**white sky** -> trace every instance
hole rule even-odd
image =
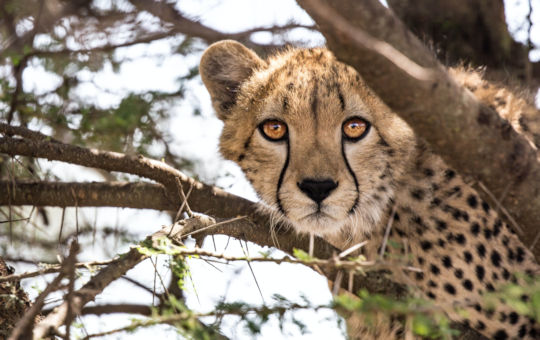
[[[175,135],[174,152],[199,161],[195,172],[205,181],[217,184],[236,194],[255,200],[255,194],[237,167],[230,162],[225,162],[218,156],[217,141],[222,125],[213,115],[209,97],[200,80],[190,81],[191,88],[186,99],[175,108],[172,122],[168,123],[171,133]],[[147,45],[141,45],[120,49],[115,56],[120,59],[127,57],[133,61],[123,63],[118,74],[109,67],[95,76],[89,72],[81,72],[81,79],[89,81],[80,87],[80,96],[104,106],[119,103],[119,94],[129,91],[144,91],[150,89],[174,91],[176,78],[187,73],[190,67],[197,65],[200,56],[195,54],[187,57],[161,57],[170,53],[169,46],[166,42],[157,42]],[[291,0],[234,0],[228,1],[208,0],[204,1],[184,0],[180,6],[183,12],[200,19],[202,23],[223,31],[232,32],[255,27],[287,24],[292,19],[303,24],[312,24],[311,19]],[[187,300],[190,307],[199,311],[207,311],[226,294],[228,301],[242,300],[252,303],[261,303],[261,298],[247,265],[218,265],[222,273],[200,260],[192,260],[191,272],[197,290],[197,294],[188,286]],[[278,293],[300,303],[304,294],[314,304],[328,303],[331,298],[325,279],[303,266],[260,264],[252,265],[266,302],[270,301],[273,294]],[[284,335],[273,321],[268,324],[258,339],[344,339],[342,332],[336,325],[334,313],[325,312],[296,313],[309,327],[311,333],[302,337],[295,327],[287,327]],[[166,215],[150,211],[106,209],[97,215],[98,223],[127,225],[130,231],[139,233],[143,237],[169,221]],[[97,299],[97,303],[125,302],[140,303],[152,303],[150,295],[120,279],[105,290]],[[58,80],[50,76],[39,66],[24,73],[25,90],[36,89],[41,92],[54,87]],[[42,162],[46,167],[50,167],[66,180],[100,180],[92,171],[55,162]],[[90,333],[115,328],[130,322],[124,314],[100,318],[85,316],[83,324]],[[120,334],[108,336],[103,339],[118,339],[177,338],[176,331],[167,325],[138,331],[134,334]],[[523,30],[519,31],[518,27],[527,12],[527,1],[508,1],[507,5],[512,14],[508,20],[511,31],[518,31],[517,38],[524,40]],[[148,260],[128,273],[130,277],[137,278],[152,288],[154,279],[152,265]],[[311,45],[320,45],[324,42],[319,34],[308,34],[306,30],[297,30],[288,37],[304,41]],[[250,335],[234,325],[234,319],[222,331],[233,339],[252,339]],[[81,256],[82,260],[111,256],[102,252],[103,244],[98,242],[97,246],[86,250]],[[227,251],[229,255],[243,255],[237,241],[232,242]],[[80,215],[93,222],[95,209],[81,209]],[[194,118],[191,106],[193,102],[199,103],[203,114]],[[218,251],[223,249],[227,241],[227,237],[215,237]],[[254,36],[258,43],[269,43],[269,35],[261,33]],[[68,209],[67,224],[74,225],[74,210]],[[112,250],[113,254],[126,251],[108,243],[105,248]],[[250,254],[257,254],[261,249],[254,245],[249,245]],[[540,22],[540,9],[533,13],[533,22]],[[163,275],[167,276],[164,262],[160,261],[158,267]],[[535,33],[532,40],[538,45],[540,41],[534,41],[540,35]],[[27,286],[33,282],[24,282],[35,297],[35,291]],[[206,242],[207,248],[213,250],[212,242]]]

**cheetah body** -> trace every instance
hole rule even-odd
[[[521,283],[513,274],[519,272],[538,275],[540,270],[532,254],[525,248],[510,228],[484,200],[419,139],[406,124],[374,95],[354,69],[337,61],[327,49],[290,49],[264,61],[238,42],[226,41],[212,45],[202,57],[200,69],[202,78],[211,95],[214,107],[224,126],[220,141],[220,151],[225,157],[238,163],[268,209],[276,218],[301,233],[311,233],[323,237],[339,248],[344,249],[363,240],[370,240],[362,251],[368,259],[378,256],[387,231],[388,240],[385,252],[387,257],[411,258],[406,265],[419,268],[419,272],[403,271],[405,283],[412,283],[444,309],[453,320],[464,322],[489,338],[500,339],[532,339],[540,337],[535,321],[519,314],[503,304],[492,311],[483,305],[482,296],[509,282]],[[332,180],[336,185],[321,202],[317,202],[300,187],[305,179],[317,182]],[[362,139],[351,141],[343,136],[343,123],[357,116],[370,124]],[[284,139],[274,141],[266,138],[260,124],[270,120],[284,123],[288,132]],[[456,80],[470,88],[483,85],[481,78],[464,77],[462,71],[454,71]],[[458,303],[467,313],[459,313],[452,307]],[[478,99],[487,101],[489,96],[480,94]]]

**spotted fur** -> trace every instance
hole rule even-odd
[[[290,49],[264,61],[241,44],[231,41],[223,41],[210,46],[202,58],[200,68],[202,78],[211,95],[213,105],[224,126],[220,141],[220,151],[227,158],[239,164],[266,206],[278,220],[287,223],[299,232],[317,234],[342,249],[363,240],[370,240],[364,250],[367,258],[374,258],[380,249],[387,225],[391,225],[386,253],[389,258],[402,258],[408,265],[420,268],[421,272],[404,271],[404,275],[395,275],[408,284],[413,283],[423,295],[436,301],[453,320],[464,322],[488,337],[496,339],[532,339],[540,337],[539,325],[502,304],[491,311],[485,304],[482,296],[509,282],[521,283],[516,273],[540,274],[539,268],[532,254],[523,245],[509,227],[485,201],[419,139],[406,124],[374,95],[354,69],[337,61],[327,49]],[[489,92],[489,85],[476,74],[455,70],[455,78],[484,101],[500,98],[495,109],[507,108],[501,101],[508,103],[517,99],[504,89],[494,87],[499,93]],[[330,180],[338,184],[321,203],[316,202],[301,190],[300,183],[306,179],[316,181]],[[371,124],[364,138],[354,142],[343,137],[342,124],[351,117],[360,117]],[[288,137],[277,142],[264,138],[258,126],[267,119],[279,120],[287,125]],[[535,130],[509,110],[505,116],[519,129],[528,131]],[[456,313],[455,303],[465,307],[466,313]],[[528,135],[534,145],[536,137],[534,131]],[[521,108],[528,108],[525,102],[519,102]]]

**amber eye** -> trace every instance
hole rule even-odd
[[[272,141],[277,141],[281,140],[285,138],[287,134],[287,128],[286,124],[280,121],[276,120],[267,120],[259,125],[259,128],[264,137]]]
[[[366,135],[370,125],[368,121],[358,117],[354,117],[349,119],[344,122],[342,128],[344,136],[348,139],[356,141],[362,138]]]

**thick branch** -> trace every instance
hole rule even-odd
[[[77,146],[41,140],[31,140],[8,137],[0,138],[0,153],[5,153],[11,155],[19,155],[56,160],[89,167],[93,167],[109,171],[115,171],[128,173],[151,179],[159,183],[163,184],[171,201],[176,201],[180,207],[181,199],[179,194],[178,181],[182,184],[186,193],[192,185],[193,193],[189,201],[190,205],[198,206],[202,212],[222,217],[232,217],[241,214],[248,214],[253,211],[254,203],[234,195],[229,194],[219,188],[203,184],[188,177],[179,171],[163,163],[140,156],[128,156],[119,153],[102,151],[94,149],[89,149]],[[216,199],[222,204],[214,204],[208,199]]]
[[[469,92],[458,86],[422,43],[387,9],[376,0],[331,2],[298,0],[320,26],[329,46],[338,58],[356,68],[371,88],[397,113],[410,124],[418,135],[427,140],[435,151],[443,157],[445,161],[465,175],[470,175],[487,186],[496,197],[501,197],[505,189],[510,187],[504,205],[525,231],[522,240],[530,244],[536,235],[540,212],[540,166],[537,161],[536,150],[504,120],[493,110],[480,104]],[[354,33],[360,30],[390,44],[421,66],[432,70],[432,80],[419,81],[378,53],[355,42]],[[348,30],[340,29],[336,21],[348,23]],[[536,256],[540,256],[540,246],[535,249]]]
[[[0,180],[0,205],[6,206],[10,204],[17,206],[22,205],[47,206],[70,207],[76,205],[80,207],[116,207],[142,209],[148,209],[173,211],[178,209],[178,204],[171,199],[162,185],[144,182],[135,183],[123,182],[94,182],[90,183],[72,182],[16,182]],[[200,191],[192,191],[191,199],[198,202]]]

